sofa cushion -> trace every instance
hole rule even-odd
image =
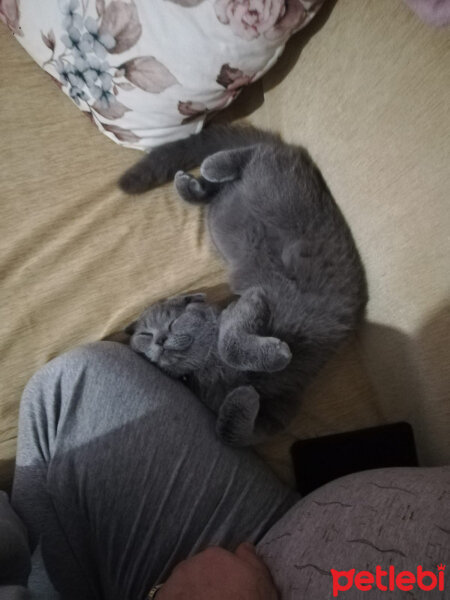
[[[207,115],[229,105],[244,86],[258,79],[274,64],[291,34],[308,23],[317,11],[323,0],[137,0],[49,0],[44,3],[27,0],[3,0],[0,4],[0,15],[36,62],[54,77],[60,87],[82,110],[87,112],[100,130],[117,143],[135,148],[146,149],[199,131]]]

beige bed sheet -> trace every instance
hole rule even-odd
[[[423,464],[441,464],[450,461],[449,354],[449,263],[450,53],[448,32],[434,30],[420,23],[399,0],[342,0],[330,3],[310,28],[291,41],[279,64],[246,97],[250,106],[263,90],[265,102],[250,116],[253,123],[279,131],[288,140],[305,144],[316,159],[354,231],[367,267],[371,295],[367,324],[318,377],[303,402],[299,416],[289,431],[260,449],[281,476],[291,480],[287,448],[296,436],[307,437],[402,419],[412,422]],[[4,28],[0,27],[1,76],[0,83],[1,162],[0,251],[0,349],[0,479],[4,484],[11,476],[15,447],[18,409],[21,391],[30,375],[52,357],[76,345],[102,338],[126,325],[145,306],[159,298],[188,289],[210,288],[214,299],[226,297],[226,274],[206,235],[201,210],[178,202],[170,184],[139,198],[128,198],[116,188],[116,177],[140,155],[119,147],[101,135],[32,61]]]

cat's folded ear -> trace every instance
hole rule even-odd
[[[191,294],[183,294],[172,297],[168,299],[171,303],[179,305],[187,305],[193,303],[202,303],[206,302],[206,293],[193,293]]]
[[[134,321],[125,327],[124,332],[128,335],[132,336],[134,333],[136,329],[136,326],[138,321],[136,320]]]
[[[192,294],[189,294],[184,296],[184,300],[185,304],[198,303],[204,303],[206,300],[206,294],[204,293],[196,293]]]
[[[241,148],[221,151],[210,156],[204,160],[201,166],[201,174],[207,181],[215,183],[224,183],[238,179],[254,153],[255,148],[253,145]]]

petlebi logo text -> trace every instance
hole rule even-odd
[[[436,572],[428,570],[424,570],[422,566],[418,566],[415,572],[405,570],[397,572],[394,566],[390,566],[384,570],[380,565],[376,566],[375,572],[365,571],[356,572],[356,568],[348,571],[339,571],[331,568],[333,591],[333,597],[337,597],[340,595],[345,600],[345,592],[354,587],[362,591],[368,591],[375,588],[381,591],[392,591],[396,590],[407,591],[415,590],[430,591],[435,590],[444,591],[445,564],[438,564]]]

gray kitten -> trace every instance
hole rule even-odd
[[[229,266],[231,287],[239,297],[221,312],[198,294],[174,297],[148,308],[129,329],[131,347],[172,376],[183,379],[217,415],[217,433],[226,443],[239,446],[258,443],[287,426],[297,411],[300,394],[322,366],[356,327],[363,313],[367,298],[364,270],[350,230],[317,168],[304,149],[282,143],[276,136],[252,129],[227,127],[213,127],[192,138],[156,149],[122,177],[120,186],[128,192],[142,191],[171,177],[179,166],[187,169],[202,160],[200,178],[179,171],[174,175],[177,193],[186,201],[207,204],[207,219],[212,239]]]

